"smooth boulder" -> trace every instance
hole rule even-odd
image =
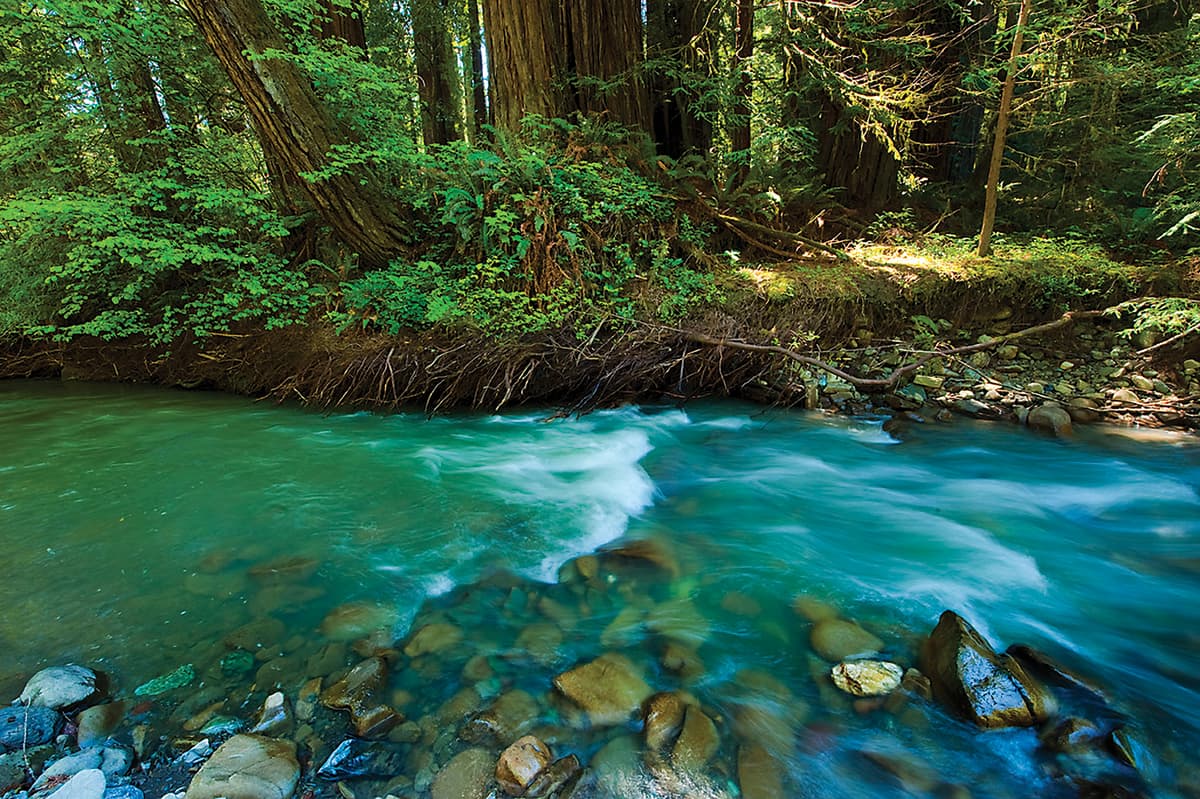
[[[553,756],[548,746],[535,736],[524,736],[503,751],[496,765],[495,777],[502,789],[510,795],[517,797],[522,796],[527,788],[534,780],[553,760]]]
[[[19,698],[21,704],[54,709],[61,709],[79,705],[98,696],[100,692],[97,686],[98,676],[92,669],[74,664],[51,667],[37,672],[27,683]]]
[[[555,677],[553,683],[557,691],[587,713],[588,721],[597,726],[624,724],[640,709],[642,704],[652,693],[650,686],[646,683],[637,667],[625,656],[614,653],[606,653],[595,660],[572,669]]]
[[[299,780],[300,768],[296,756],[296,743],[246,734],[234,735],[220,747],[196,774],[186,792],[185,799],[287,799],[293,794]]]
[[[12,750],[18,750],[47,743],[53,739],[59,728],[60,716],[56,711],[46,707],[25,707],[17,705],[0,708],[0,753]]]
[[[834,685],[844,692],[859,697],[883,696],[891,693],[900,687],[905,670],[895,663],[873,660],[860,660],[858,661],[845,661],[834,666],[830,672]]]
[[[1006,655],[998,655],[971,625],[952,611],[945,611],[922,648],[920,669],[930,680],[935,699],[956,713],[984,728],[1025,727],[1038,725],[1053,714],[1053,700],[1045,688],[1026,673],[1017,661]]]

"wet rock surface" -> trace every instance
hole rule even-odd
[[[969,623],[953,612],[947,610],[921,649],[921,670],[931,681],[934,698],[955,712],[983,727],[1025,727],[1040,724],[1052,715],[1054,708],[1053,699],[1045,688],[1026,673],[1017,661],[1007,656],[999,656]]]
[[[293,742],[248,735],[235,735],[223,744],[201,768],[192,780],[184,799],[288,799],[293,793],[300,776],[300,768],[296,758],[296,746]]]
[[[78,665],[71,665],[51,667],[40,671],[31,678],[24,688],[19,698],[19,702],[26,705],[56,709],[64,709],[81,704],[99,697],[98,676],[92,669]]]

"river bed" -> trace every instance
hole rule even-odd
[[[515,689],[535,698],[526,727],[540,729],[555,750],[592,763],[603,752],[623,778],[603,788],[613,795],[738,796],[737,748],[757,733],[738,726],[739,708],[758,702],[787,723],[786,741],[765,745],[789,796],[1075,796],[1091,779],[1161,796],[1200,796],[1200,448],[1187,437],[1142,441],[1092,428],[1059,442],[1008,426],[962,421],[909,428],[901,442],[882,430],[883,419],[849,419],[724,403],[615,409],[564,420],[536,410],[499,415],[327,414],[219,395],[134,387],[0,382],[0,691],[13,698],[38,668],[74,661],[104,671],[119,698],[150,679],[191,664],[200,676],[118,730],[118,738],[143,723],[161,735],[163,752],[192,740],[180,726],[214,684],[230,698],[221,714],[249,718],[276,686],[292,700],[313,676],[332,681],[363,658],[389,649],[388,704],[423,728],[390,789],[426,796],[441,767],[462,750],[502,744],[465,740],[459,725]],[[914,666],[923,640],[947,608],[963,616],[999,650],[1018,641],[1043,651],[1103,693],[1105,724],[1120,724],[1145,749],[1140,771],[1047,752],[1032,729],[983,731],[919,697],[892,704],[855,702],[829,683],[830,662],[813,649],[813,619],[832,612],[879,637],[883,657]],[[686,691],[713,721],[720,747],[697,772],[704,780],[673,794],[613,741],[639,741],[640,721],[582,726],[549,697],[555,676],[609,652],[631,661],[655,691]],[[313,760],[303,779],[321,796],[334,789],[311,775],[341,736],[334,713],[299,742]],[[409,656],[414,633],[434,623],[456,629],[453,644]],[[577,558],[630,542],[636,555],[602,558],[596,574],[580,575]],[[241,647],[256,658],[243,675],[220,666],[221,657]],[[672,644],[687,649],[699,666],[673,670],[663,654]],[[372,620],[358,642],[337,627],[348,615]],[[363,799],[389,786],[382,780],[345,783]]]

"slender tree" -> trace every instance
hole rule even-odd
[[[995,134],[986,189],[985,205],[977,252],[978,257],[987,257],[991,251],[991,240],[995,219],[997,204],[997,193],[1015,84],[1023,42],[1024,33],[1030,14],[1031,0],[1022,0],[998,111]]]
[[[736,0],[735,13],[735,42],[734,69],[735,77],[730,134],[732,149],[743,158],[736,171],[737,178],[741,183],[749,175],[751,138],[751,105],[753,88],[750,65],[754,50],[754,26],[755,8],[753,0]]]
[[[427,145],[444,144],[459,137],[459,107],[456,89],[458,82],[458,69],[451,37],[445,0],[412,0],[412,14],[418,91],[420,95],[423,139]]]

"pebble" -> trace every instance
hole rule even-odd
[[[884,696],[900,688],[905,669],[895,663],[873,660],[845,661],[834,666],[830,673],[834,683],[842,691],[857,697]]]

